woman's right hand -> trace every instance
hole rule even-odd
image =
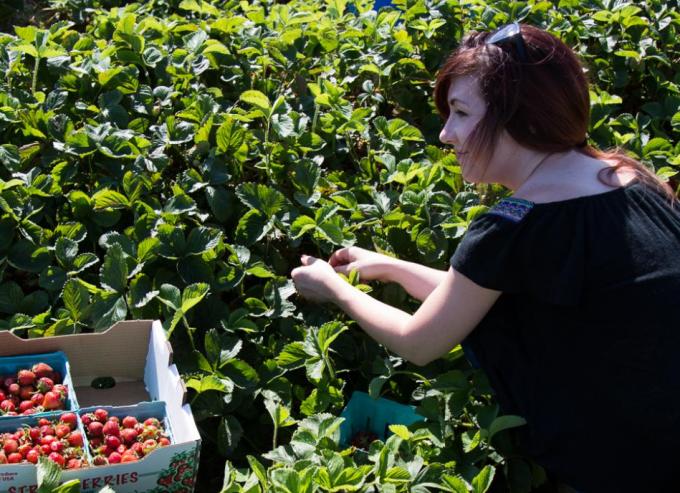
[[[373,280],[386,281],[390,266],[396,259],[392,257],[355,246],[340,249],[334,252],[330,257],[328,261],[330,265],[334,268],[336,272],[349,276],[351,270],[357,270],[360,276],[360,281],[369,281]]]

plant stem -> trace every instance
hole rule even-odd
[[[37,82],[38,78],[39,66],[41,58],[40,57],[36,57],[34,66],[32,84],[32,94],[36,95],[35,94],[37,90]]]

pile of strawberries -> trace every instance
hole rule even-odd
[[[0,433],[0,464],[29,463],[36,464],[41,456],[45,456],[57,464],[63,469],[76,469],[87,465],[84,453],[82,433],[77,429],[77,417],[75,413],[68,412],[61,415],[58,421],[45,418],[39,419],[36,426],[26,426],[19,428],[13,433]]]
[[[66,409],[66,401],[68,394],[68,388],[62,384],[62,375],[57,371],[53,370],[51,366],[43,362],[38,362],[30,369],[21,369],[14,375],[0,377],[0,415],[28,415],[38,412],[60,410]]]
[[[86,430],[93,458],[92,463],[97,466],[137,461],[158,447],[164,447],[171,443],[159,419],[151,417],[140,423],[134,416],[127,416],[121,420],[115,416],[110,416],[106,410],[100,408],[91,413],[84,414],[81,418]]]

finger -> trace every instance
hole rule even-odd
[[[328,262],[331,266],[334,266],[348,263],[350,261],[349,256],[349,247],[345,247],[334,252],[329,259]]]
[[[346,264],[342,265],[339,265],[334,267],[335,272],[337,273],[341,273],[346,276],[349,276],[349,273],[351,269],[352,269],[351,264]]]
[[[310,265],[312,263],[316,260],[314,257],[306,255],[302,255],[301,258],[301,263],[306,266],[306,265]]]

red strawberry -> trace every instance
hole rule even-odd
[[[136,430],[130,428],[126,428],[122,430],[121,431],[121,437],[124,443],[130,443],[134,442],[137,438],[138,434]]]
[[[50,447],[51,451],[56,452],[62,452],[64,447],[63,443],[59,440],[55,440],[50,443]]]
[[[60,453],[56,452],[53,452],[49,454],[48,458],[62,467],[64,467],[65,463],[65,459],[64,458]]]
[[[55,433],[58,438],[63,438],[67,436],[71,431],[69,425],[63,424],[57,424],[55,428]]]
[[[105,441],[106,445],[111,448],[114,449],[118,448],[121,444],[120,438],[117,436],[113,435],[110,435],[106,436]]]
[[[120,429],[119,425],[116,421],[110,420],[108,421],[107,421],[103,428],[103,433],[106,435],[112,435],[116,436],[116,437],[120,435]]]
[[[7,399],[0,402],[0,411],[1,409],[4,413],[8,413],[14,411],[15,411],[15,407],[14,403],[10,400]]]
[[[19,463],[21,462],[23,458],[21,454],[17,452],[15,452],[8,455],[8,463]]]
[[[6,454],[10,454],[18,451],[19,445],[17,441],[11,438],[4,440],[4,442],[3,449]]]
[[[43,377],[38,380],[38,381],[36,385],[37,390],[42,393],[45,393],[53,389],[54,385],[54,384],[53,380],[47,377]]]
[[[108,418],[108,413],[105,409],[99,408],[94,411],[94,415],[96,419],[102,423],[106,422]]]
[[[67,439],[69,443],[72,447],[82,447],[84,442],[83,437],[80,431],[76,430],[77,431],[74,431],[69,435]]]
[[[25,455],[27,461],[32,463],[35,464],[37,463],[40,456],[40,454],[37,450],[33,449],[31,449],[31,450],[27,452],[26,457]]]
[[[60,422],[64,423],[64,424],[68,425],[71,430],[75,429],[77,426],[77,417],[75,413],[70,412],[68,413],[63,413],[60,417]]]
[[[97,421],[92,421],[88,426],[88,431],[90,435],[97,437],[102,436],[103,432],[103,424]]]
[[[94,457],[93,462],[94,465],[97,466],[107,465],[108,463],[107,458],[103,456],[99,455],[98,455]]]
[[[122,458],[121,454],[117,452],[112,452],[108,457],[108,462],[111,464],[116,464],[121,462]]]
[[[66,467],[66,469],[78,469],[82,467],[83,463],[82,459],[72,458],[68,460]]]
[[[131,416],[128,416],[123,419],[122,423],[124,428],[134,428],[137,424],[138,422],[136,418]]]
[[[29,370],[19,370],[17,380],[21,386],[29,386],[33,385],[36,379],[36,374]]]
[[[30,400],[25,400],[20,403],[19,410],[22,413],[30,409],[34,409],[34,403]]]
[[[158,419],[153,417],[149,417],[151,418],[147,418],[144,422],[144,425],[148,427],[149,426],[160,427],[160,423]]]
[[[13,395],[19,395],[21,387],[20,386],[18,383],[12,383],[8,388],[9,393]]]
[[[45,396],[42,405],[46,410],[50,410],[59,409],[63,408],[63,403],[58,393],[50,391],[44,394]]]
[[[38,421],[38,426],[42,427],[43,426],[52,424],[51,421],[46,418],[40,418]]]
[[[163,447],[171,444],[170,440],[166,437],[161,437],[158,441],[159,446]]]
[[[59,384],[55,384],[52,389],[52,391],[56,392],[62,396],[62,397],[66,397],[68,394],[68,389],[65,385]]]
[[[122,455],[121,462],[125,463],[128,462],[133,462],[138,460],[138,457],[133,453],[129,451]]]
[[[32,368],[32,372],[34,373],[37,378],[48,377],[52,377],[54,372],[53,368],[49,365],[43,362],[40,362],[35,364]]]
[[[90,423],[94,421],[94,416],[91,414],[93,413],[88,413],[81,416],[81,420],[83,424],[83,425],[87,427]]]
[[[40,429],[37,427],[33,427],[29,429],[28,435],[33,442],[34,442],[40,438],[41,434]]]

